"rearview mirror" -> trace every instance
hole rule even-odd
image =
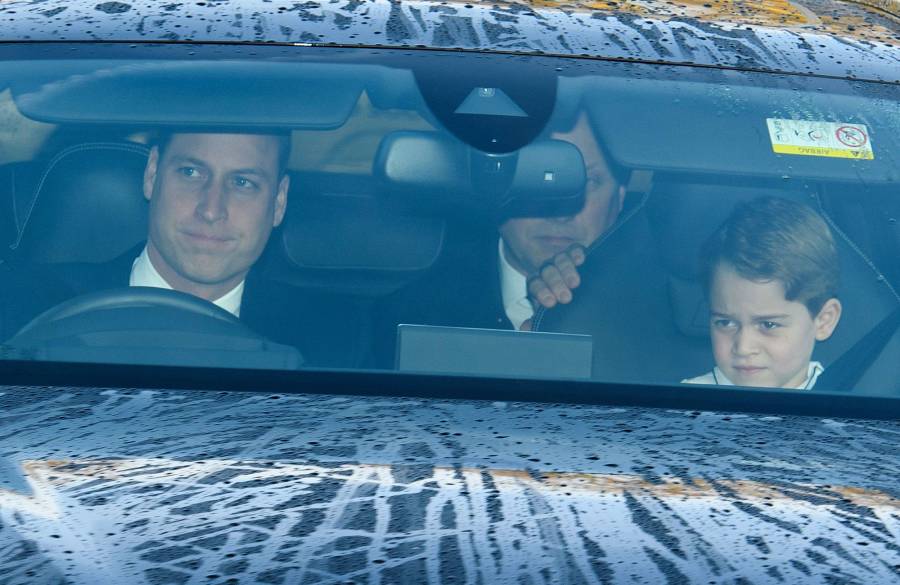
[[[375,159],[374,170],[381,195],[401,200],[406,204],[434,211],[487,212],[499,217],[558,216],[576,213],[583,207],[586,175],[583,157],[577,147],[567,142],[552,140],[537,141],[511,153],[497,154],[480,151],[448,136],[435,132],[400,131],[389,134],[382,140]]]

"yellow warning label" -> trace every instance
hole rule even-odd
[[[807,120],[796,120],[768,118],[766,121],[772,146],[774,152],[784,154],[868,160],[874,159],[874,153],[868,128],[862,124]]]
[[[782,154],[788,154],[814,156],[858,159],[873,160],[874,156],[871,150],[845,150],[822,147],[812,147],[802,146],[773,144],[773,151]]]

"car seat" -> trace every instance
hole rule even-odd
[[[281,229],[274,233],[261,265],[265,275],[288,284],[332,292],[378,295],[407,273],[430,264],[440,249],[444,225],[435,219],[412,218],[375,198],[370,177],[320,173],[292,173],[288,210]],[[68,146],[46,161],[32,163],[30,168],[18,169],[20,176],[27,176],[10,196],[15,236],[10,247],[16,260],[34,264],[52,264],[78,262],[101,263],[117,257],[146,240],[148,206],[142,191],[142,178],[149,150],[145,145],[122,142],[89,142]]]
[[[15,221],[16,237],[10,246],[15,260],[36,264],[51,264],[77,262],[99,263],[114,259],[146,239],[147,205],[142,192],[142,177],[149,150],[145,146],[133,143],[89,142],[66,147],[47,161],[33,163],[18,170],[23,179],[12,194],[11,201]]]
[[[850,191],[843,185],[834,185],[824,190],[823,206],[841,229],[859,246],[861,252],[873,261],[883,272],[895,289],[900,289],[900,197],[898,197],[896,184],[878,185],[861,184]]]
[[[615,226],[589,248],[588,257],[581,270],[583,278],[571,304],[535,313],[534,330],[542,331],[591,334],[594,340],[593,374],[596,379],[611,382],[670,384],[709,371],[713,364],[708,335],[708,307],[699,281],[699,248],[728,215],[738,201],[769,195],[801,199],[821,211],[832,226],[841,262],[842,280],[840,295],[844,308],[843,319],[831,339],[817,345],[814,357],[828,366],[897,307],[900,297],[872,263],[822,209],[818,194],[787,191],[773,188],[673,182],[658,182],[648,195],[629,194],[632,201]],[[860,387],[880,383],[870,377],[860,382]]]
[[[10,247],[16,241],[18,234],[18,229],[15,214],[14,201],[18,189],[22,180],[23,168],[28,163],[11,163],[0,166],[0,261],[4,260],[10,255]]]
[[[354,296],[361,300],[370,300],[396,290],[429,268],[436,260],[442,250],[445,233],[445,222],[440,218],[412,212],[401,202],[387,200],[377,193],[371,176],[314,172],[299,172],[291,174],[291,186],[285,218],[281,228],[274,233],[262,262],[263,274],[270,278],[295,286]]]

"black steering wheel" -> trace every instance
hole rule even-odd
[[[245,329],[250,335],[255,335],[231,313],[212,303],[189,294],[177,291],[152,287],[124,287],[82,295],[61,303],[39,315],[21,329],[13,339],[52,325],[57,322],[87,313],[118,309],[136,309],[152,307],[162,307],[204,316],[214,320],[230,323],[237,327]]]
[[[37,316],[5,344],[12,347],[39,353],[39,357],[58,361],[98,361],[118,363],[141,363],[237,367],[299,367],[303,360],[296,348],[276,344],[254,332],[232,314],[208,301],[178,291],[149,287],[126,287],[86,294],[66,301]]]

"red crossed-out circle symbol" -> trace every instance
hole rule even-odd
[[[853,148],[859,148],[863,146],[868,142],[868,137],[863,129],[853,126],[841,126],[836,130],[835,135],[838,141],[847,146]]]

